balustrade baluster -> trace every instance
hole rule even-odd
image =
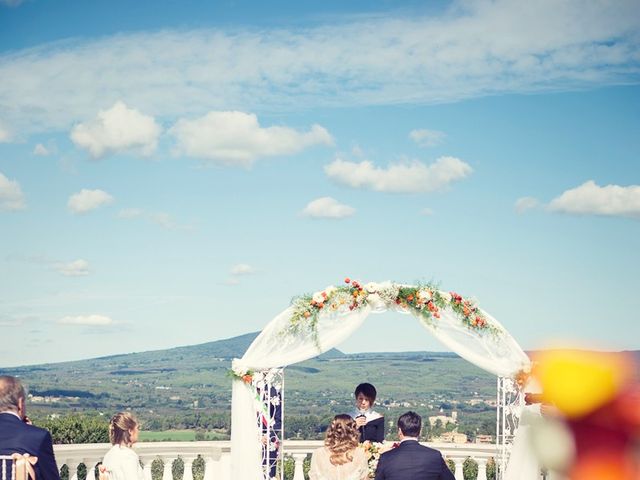
[[[304,480],[303,463],[307,455],[306,453],[300,454],[297,453],[292,455],[294,459],[295,463],[294,476],[293,480]]]
[[[183,459],[184,467],[183,480],[193,480],[193,474],[192,470],[193,466],[193,462],[195,459],[195,457],[184,457]]]
[[[216,471],[217,475],[214,475],[215,464],[220,462],[214,462],[213,458],[208,455],[205,459],[205,465],[204,480],[213,480],[217,478],[221,478],[221,473]]]
[[[145,480],[152,480],[152,466],[153,458],[147,458],[143,460],[143,473]]]
[[[69,474],[68,477],[71,480],[78,480],[78,467],[80,463],[81,462],[71,460],[66,462],[68,469]]]
[[[174,458],[172,457],[162,457],[164,463],[164,467],[162,480],[173,480],[172,467],[173,462]]]
[[[477,458],[475,459],[478,465],[478,471],[477,480],[487,480],[487,476],[486,469],[487,459],[481,458]]]
[[[95,480],[95,467],[98,462],[95,460],[93,460],[85,458],[82,462],[86,465],[87,473],[86,480]]]
[[[454,476],[456,480],[464,480],[463,469],[463,467],[464,459],[456,458],[454,458],[455,468]]]

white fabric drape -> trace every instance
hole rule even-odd
[[[234,360],[234,369],[261,370],[277,367],[282,367],[313,358],[341,343],[360,327],[370,312],[370,307],[366,306],[358,311],[347,313],[343,311],[332,314],[323,315],[322,321],[318,325],[318,338],[320,349],[311,336],[282,335],[289,325],[292,309],[288,308],[272,320],[250,346],[241,360]],[[261,454],[259,440],[261,433],[257,423],[251,388],[239,380],[234,380],[232,394],[231,469],[233,479],[262,479],[261,466]]]
[[[497,376],[511,376],[520,370],[526,368],[530,365],[530,360],[515,340],[494,317],[481,310],[488,324],[497,328],[502,332],[498,336],[486,331],[471,330],[467,327],[462,325],[457,315],[450,309],[444,309],[439,312],[441,316],[436,323],[430,324],[415,315],[426,329],[437,339],[450,350],[476,366]]]
[[[287,334],[294,308],[289,307],[272,320],[250,346],[242,358],[234,360],[233,371],[260,370],[282,367],[313,358],[340,344],[359,328],[369,314],[382,312],[389,308],[404,313],[411,313],[386,304],[376,295],[369,295],[369,303],[353,311],[346,309],[322,312],[317,323],[317,337],[311,334],[297,335]],[[491,316],[482,311],[488,324],[498,329],[499,333],[495,335],[485,330],[475,330],[463,325],[457,315],[451,309],[441,309],[440,318],[433,322],[427,322],[417,314],[414,314],[429,332],[448,348],[473,364],[498,376],[510,376],[529,365],[529,359],[509,333]],[[259,437],[260,431],[257,423],[252,388],[237,379],[233,381],[231,449],[231,471],[233,479],[261,479],[262,475]]]

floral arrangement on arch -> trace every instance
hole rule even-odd
[[[368,463],[368,474],[369,478],[375,478],[376,469],[381,455],[390,450],[400,445],[396,442],[392,443],[372,442],[368,440],[359,445],[364,449]]]
[[[346,278],[342,286],[330,286],[321,291],[296,297],[292,301],[293,311],[287,331],[293,333],[310,332],[317,342],[317,327],[320,316],[326,312],[333,313],[345,313],[358,310],[367,305],[378,307],[383,305],[390,309],[409,311],[429,325],[436,326],[441,316],[441,310],[449,308],[454,312],[464,326],[471,330],[499,334],[502,330],[489,322],[482,312],[472,300],[464,298],[456,292],[442,292],[433,284],[404,285],[391,282],[361,284],[360,282]]]

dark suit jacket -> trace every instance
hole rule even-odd
[[[375,480],[455,480],[454,476],[448,468],[440,452],[436,450],[420,445],[417,441],[408,440],[403,442],[396,448],[386,452],[381,455],[376,471]]]
[[[47,430],[41,428],[26,424],[14,415],[6,413],[0,413],[0,455],[9,455],[15,453],[26,453],[39,457],[35,467],[37,480],[59,480],[60,478],[54,455],[51,436]]]

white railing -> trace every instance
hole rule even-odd
[[[184,461],[184,480],[193,480],[192,469],[193,461],[200,455],[205,463],[204,480],[231,480],[230,467],[230,458],[231,446],[229,441],[195,441],[193,442],[160,442],[138,443],[134,447],[144,466],[145,480],[151,480],[152,462],[159,457],[164,462],[163,480],[172,480],[172,464],[179,457]],[[76,445],[55,445],[54,450],[59,468],[66,464],[69,470],[69,480],[78,480],[78,466],[83,463],[87,468],[87,480],[95,480],[94,470],[111,446],[107,444],[80,444]],[[480,444],[470,444],[430,443],[425,445],[440,450],[445,458],[455,463],[455,480],[463,480],[463,462],[470,457],[478,463],[478,480],[487,480],[486,465],[489,458],[497,456],[496,445]],[[295,461],[294,480],[304,480],[303,463],[306,457],[322,445],[322,441],[298,441],[292,440],[283,442],[285,455],[291,455]]]

